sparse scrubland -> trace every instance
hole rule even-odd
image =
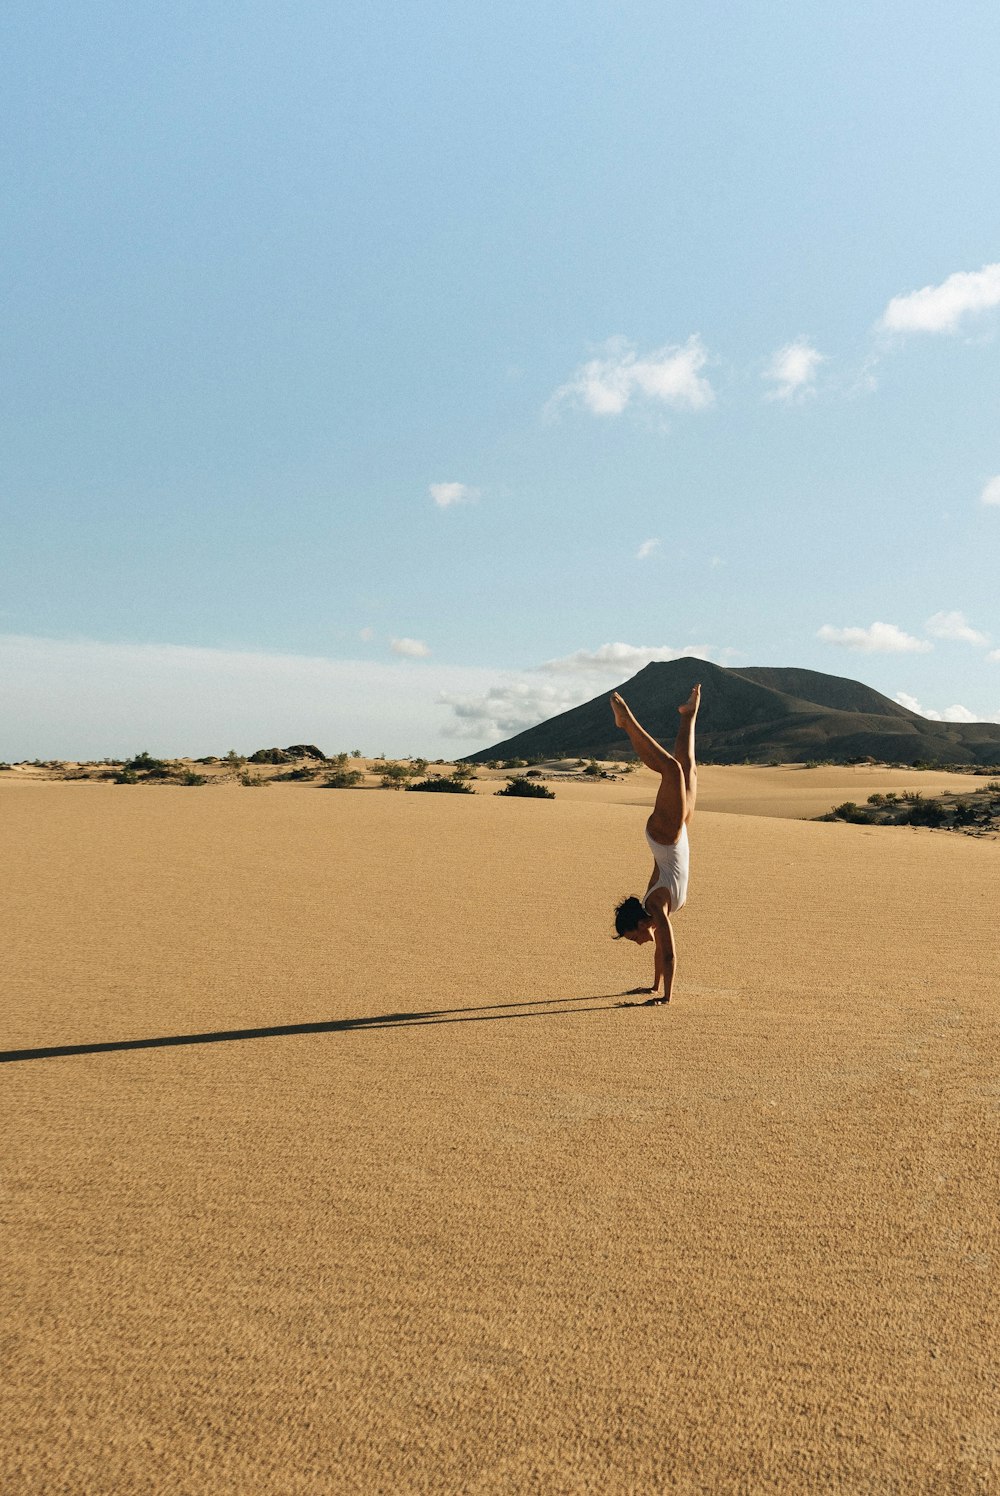
[[[855,824],[885,826],[909,826],[962,832],[972,835],[989,835],[1000,832],[1000,781],[992,781],[982,788],[963,792],[947,792],[926,797],[918,790],[875,792],[868,796],[864,804],[847,800],[817,819],[828,821],[838,820]]]

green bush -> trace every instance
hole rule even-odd
[[[380,767],[380,784],[384,788],[397,790],[403,788],[407,780],[412,777],[412,772],[409,766],[401,763],[386,763]]]
[[[531,781],[525,776],[516,776],[508,780],[506,787],[496,792],[497,796],[554,799],[555,793],[543,784]]]
[[[147,751],[143,751],[123,764],[123,772],[142,773],[153,778],[165,778],[173,772],[168,762],[151,757]]]
[[[126,766],[121,769],[114,777],[114,782],[118,784],[137,784],[139,781],[139,776],[131,769]]]
[[[455,778],[431,777],[405,785],[407,792],[416,791],[446,793],[472,795],[476,792],[461,778]]]
[[[185,770],[180,775],[178,781],[181,785],[188,786],[194,786],[203,785],[208,782],[207,776],[202,775],[192,770]]]
[[[872,814],[854,802],[844,802],[835,808],[831,813],[834,818],[855,824],[871,824],[873,820]]]
[[[276,780],[297,782],[313,780],[320,770],[316,764],[309,764],[291,769],[284,773],[276,776]]]
[[[245,787],[267,787],[270,782],[267,778],[259,774],[248,771],[244,771],[240,776],[240,783]]]
[[[261,765],[282,765],[292,762],[293,756],[283,749],[275,747],[255,751],[249,758],[250,763]]]
[[[323,787],[343,789],[354,787],[363,780],[363,774],[358,770],[337,770],[327,775]]]

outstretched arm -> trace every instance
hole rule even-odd
[[[649,911],[651,917],[655,949],[654,966],[654,992],[658,992],[662,982],[663,994],[661,1001],[670,1002],[676,970],[676,951],[672,928],[669,918],[664,908],[655,907]]]

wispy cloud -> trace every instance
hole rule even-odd
[[[5,703],[0,725],[0,759],[97,758],[147,749],[164,755],[222,753],[234,746],[244,753],[276,743],[316,742],[330,753],[359,745],[369,752],[441,754],[447,750],[437,698],[442,692],[476,696],[496,681],[496,671],[427,662],[418,669],[405,659],[361,660],[157,644],[127,644],[0,634],[0,688]]]
[[[616,642],[603,645],[592,651],[581,649],[567,656],[543,662],[537,669],[546,673],[565,674],[593,673],[608,674],[620,681],[624,673],[634,673],[652,662],[670,661],[686,657],[708,660],[720,663],[734,655],[735,651],[693,644],[678,648],[671,646],[637,646]]]
[[[702,410],[714,402],[714,391],[702,371],[708,360],[708,355],[699,337],[693,334],[683,345],[668,345],[640,356],[632,343],[617,337],[603,346],[602,355],[583,364],[554,394],[547,407],[550,413],[566,402],[601,416],[619,416],[634,400],[676,409]]]
[[[821,353],[803,337],[778,349],[772,356],[762,377],[774,386],[767,394],[767,399],[791,402],[815,392],[816,375],[821,364],[826,361],[826,356]]]
[[[925,626],[928,633],[934,637],[946,640],[965,642],[981,647],[986,646],[989,642],[988,636],[970,625],[961,611],[937,612],[927,621]]]
[[[453,719],[442,729],[446,737],[474,739],[480,742],[510,736],[581,703],[594,693],[565,684],[546,684],[538,679],[507,679],[478,694],[442,693],[437,700],[452,709]]]
[[[994,721],[998,718],[980,718],[963,706],[957,704],[947,708],[940,712],[922,706],[916,698],[906,692],[900,691],[896,693],[895,700],[906,708],[931,721],[951,723],[971,723],[981,721]]]
[[[888,304],[879,322],[879,328],[889,332],[916,332],[947,333],[956,331],[963,319],[1000,306],[1000,262],[985,265],[978,271],[953,273],[940,284],[893,297]]]
[[[365,626],[359,630],[358,636],[361,641],[366,642],[370,642],[374,637],[375,630],[369,626]]]
[[[415,659],[428,657],[431,652],[428,646],[424,641],[408,637],[390,638],[390,648],[394,654],[402,657]]]
[[[641,543],[636,553],[636,558],[641,560],[646,559],[651,555],[659,548],[661,543],[658,538],[650,538]]]
[[[988,506],[1000,506],[1000,474],[989,479],[983,489],[980,496],[981,503]]]
[[[531,670],[508,675],[481,694],[443,694],[440,701],[453,709],[453,721],[443,730],[447,736],[490,741],[505,738],[580,704],[617,685],[652,661],[669,660],[689,656],[721,663],[734,657],[736,650],[698,645],[675,648],[668,646],[636,646],[623,643],[608,643],[594,650],[579,650],[567,656],[547,661]]]
[[[460,503],[473,502],[480,496],[480,490],[460,482],[441,482],[429,484],[429,492],[436,506],[440,508],[446,508]]]
[[[933,647],[931,643],[917,638],[904,632],[895,625],[876,621],[867,628],[822,626],[818,631],[817,637],[823,642],[869,653],[921,653],[930,651]]]

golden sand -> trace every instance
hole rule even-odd
[[[647,778],[558,788],[555,803],[315,789],[310,786],[164,788],[24,782],[1,786],[4,1051],[214,1034],[210,1041],[22,1059],[0,1069],[5,1147],[0,1488],[5,1496],[243,1493],[840,1493],[844,1496],[983,1496],[1000,1488],[1000,1414],[995,1357],[1000,843],[941,833],[795,821],[881,788],[948,788],[952,776],[709,768],[692,837],[692,895],[675,923],[681,964],[670,1009],[617,1008],[619,992],[649,978],[650,953],[609,940],[611,903],[644,887]],[[240,1035],[299,1024],[310,1032]]]

